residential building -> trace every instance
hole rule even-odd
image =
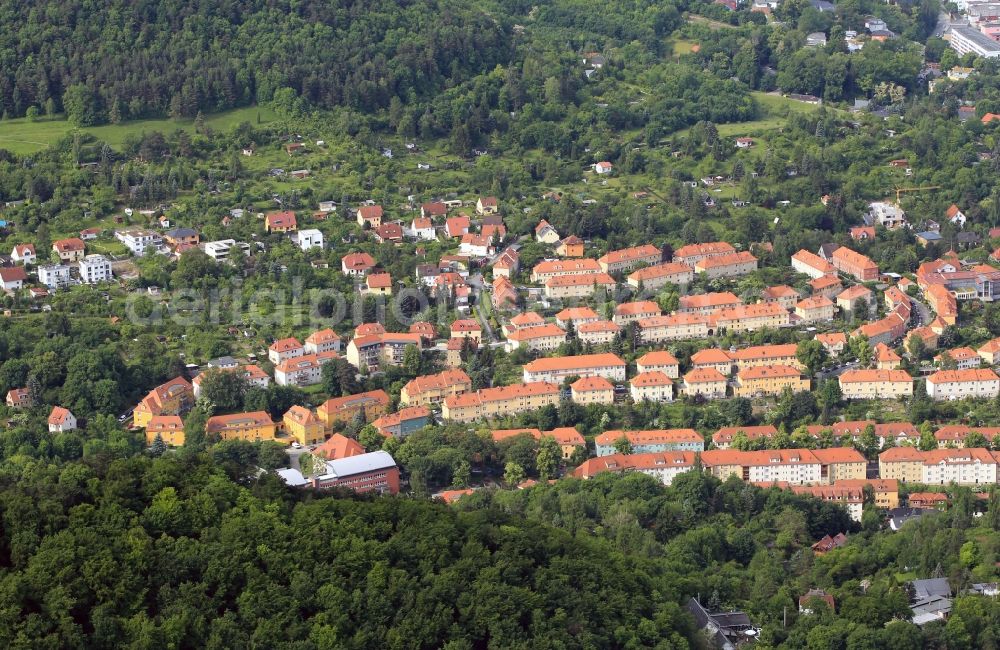
[[[802,376],[798,368],[784,365],[766,365],[744,368],[738,372],[734,392],[735,397],[779,396],[787,387],[793,392],[810,391],[810,380]]]
[[[227,239],[203,243],[201,246],[205,253],[216,262],[230,262],[234,263],[239,256],[250,257],[251,248],[249,244],[244,242],[237,242],[233,239]]]
[[[456,338],[472,338],[478,345],[482,340],[482,327],[478,321],[474,319],[460,319],[453,322],[450,327],[451,337]]]
[[[584,241],[575,235],[570,235],[560,241],[555,251],[555,253],[561,257],[568,258],[579,258],[584,256]]]
[[[673,314],[673,315],[642,318],[637,321],[640,343],[649,344],[682,339],[700,339],[709,336],[710,331],[709,316],[697,314]]]
[[[527,434],[538,440],[544,437],[553,437],[560,446],[563,460],[569,460],[578,449],[585,449],[586,443],[582,435],[574,427],[564,427],[544,432],[534,428],[522,429],[494,430],[490,434],[494,441],[499,443],[517,436]]]
[[[78,271],[82,282],[86,284],[96,284],[111,281],[113,278],[111,262],[101,254],[92,254],[87,256],[78,263]]]
[[[589,376],[581,378],[572,383],[570,387],[571,391],[571,398],[573,402],[581,405],[596,404],[612,405],[615,400],[614,385],[606,379],[602,377]]]
[[[776,328],[788,326],[790,322],[789,313],[779,305],[775,303],[757,303],[732,308],[716,310],[709,318],[714,327],[709,329],[709,335],[721,330],[727,330],[732,332],[753,331],[764,328]]]
[[[329,460],[333,460],[343,458],[360,455],[366,453],[364,447],[354,439],[348,438],[338,433],[334,433],[321,444],[314,448],[312,452],[315,456]]]
[[[779,365],[790,366],[801,370],[805,369],[797,357],[797,344],[779,344],[777,345],[767,345],[753,346],[736,350],[729,355],[738,369],[760,366]]]
[[[318,416],[325,426],[328,433],[358,418],[366,422],[370,422],[386,413],[390,403],[389,395],[383,390],[377,390],[328,400],[315,409]]]
[[[175,249],[180,246],[197,246],[200,242],[200,236],[198,232],[190,228],[178,228],[167,232],[163,235],[163,239],[166,244]]]
[[[24,266],[18,266],[16,267],[10,267],[0,268],[0,284],[4,291],[11,292],[22,290],[24,282],[28,279]]]
[[[539,243],[550,244],[555,244],[560,241],[560,235],[546,220],[541,220],[535,229],[535,238]]]
[[[508,352],[515,350],[522,347],[534,351],[553,351],[566,341],[566,331],[554,324],[547,323],[540,326],[522,328],[509,331],[505,345]]]
[[[571,307],[562,310],[555,315],[556,323],[559,327],[566,329],[572,324],[575,328],[584,323],[593,322],[600,320],[600,318],[596,312],[589,307]]]
[[[726,255],[715,256],[700,260],[694,264],[694,273],[704,273],[707,278],[712,279],[726,277],[735,277],[748,274],[757,269],[758,259],[747,250]]]
[[[824,501],[833,502],[843,506],[853,521],[860,522],[863,514],[864,492],[863,487],[834,486],[830,485],[812,485],[808,486],[796,486],[789,488],[795,493],[801,495],[807,495]],[[814,605],[808,601],[822,600],[828,603],[831,612],[834,611],[833,598],[820,590],[812,590],[799,600],[799,611],[803,614],[812,614]],[[825,597],[815,595],[814,591],[817,591]]]
[[[545,282],[544,295],[549,299],[583,298],[592,296],[599,287],[609,291],[615,286],[616,282],[609,274],[603,272],[583,275],[576,275],[556,277],[550,279]]]
[[[945,370],[939,371],[928,377],[926,381],[927,394],[929,398],[936,400],[951,400],[967,398],[987,398],[996,397],[1000,390],[1000,379],[992,369],[967,369],[965,370]]]
[[[133,416],[133,423],[135,427],[140,428],[146,427],[153,417],[164,415],[178,416],[186,413],[194,405],[195,397],[192,384],[182,377],[177,377],[154,388],[142,399],[134,409]]]
[[[395,413],[384,415],[375,420],[372,424],[384,437],[404,438],[432,423],[430,409],[426,406],[413,406],[400,409]]]
[[[774,483],[787,483],[791,485],[816,484],[821,482],[821,463],[811,450],[803,449],[787,449],[756,451],[727,450],[708,450],[701,454],[702,465],[713,475],[722,480],[734,475],[746,482],[767,485]]]
[[[638,373],[653,372],[661,372],[670,378],[675,379],[679,378],[679,361],[668,351],[664,350],[648,352],[636,360]]]
[[[215,435],[224,440],[247,440],[251,441],[274,440],[276,432],[276,425],[265,411],[249,412],[215,416],[208,418],[205,426],[206,434]]]
[[[869,212],[866,218],[866,222],[873,226],[876,223],[889,230],[894,230],[908,225],[905,214],[898,204],[886,202],[878,201],[869,204]],[[909,163],[904,160],[900,160],[896,166],[906,167]]]
[[[846,289],[837,295],[836,300],[836,306],[842,311],[849,314],[855,315],[861,318],[866,318],[874,304],[874,293],[862,285],[855,285]]]
[[[32,265],[36,263],[37,259],[35,248],[33,244],[18,244],[13,247],[11,255],[11,260],[16,263],[21,263],[25,265]]]
[[[812,450],[814,455],[819,459],[821,466],[821,473],[820,480],[825,483],[833,483],[843,480],[860,480],[866,478],[867,459],[855,449],[848,447],[832,447]]]
[[[890,510],[899,507],[900,502],[899,497],[899,481],[892,479],[878,479],[841,479],[834,481],[833,486],[842,487],[864,488],[870,486],[873,493],[875,506],[881,509]]]
[[[1000,364],[1000,338],[995,338],[985,343],[978,348],[977,352],[979,355],[987,364],[992,365]]]
[[[986,58],[1000,58],[1000,45],[993,39],[971,26],[952,23],[948,31],[949,35],[948,43],[950,47],[960,55],[971,53]]]
[[[840,247],[834,251],[830,260],[834,267],[840,272],[862,282],[877,280],[879,276],[879,270],[877,264],[867,257],[846,247]]]
[[[324,249],[324,238],[322,232],[317,229],[306,229],[297,232],[295,240],[301,250],[307,251],[313,248]]]
[[[710,242],[699,244],[691,244],[683,246],[675,251],[673,257],[673,261],[682,263],[689,267],[693,268],[696,263],[705,259],[735,253],[736,251],[733,246],[725,242]]]
[[[956,369],[963,370],[973,368],[979,368],[982,364],[982,359],[975,351],[968,347],[960,347],[941,352],[934,359],[935,363],[942,367],[950,362],[954,362]]]
[[[602,272],[599,263],[595,260],[587,258],[582,259],[548,260],[540,262],[533,267],[530,280],[534,283],[544,283],[552,278],[564,276],[583,275],[590,275]]]
[[[839,376],[839,385],[844,399],[895,399],[913,396],[913,380],[909,373],[903,370],[859,369],[849,369]]]
[[[285,432],[295,439],[300,444],[304,446],[322,443],[325,439],[325,428],[323,422],[309,409],[299,405],[293,405],[283,416],[283,425]]]
[[[804,299],[798,303],[795,308],[795,313],[798,318],[800,323],[809,324],[832,320],[835,312],[835,306],[833,302],[825,296],[819,295]]]
[[[882,480],[893,479],[903,483],[920,483],[923,479],[923,469],[924,453],[915,447],[909,446],[889,448],[879,455],[879,476]]]
[[[274,342],[268,349],[268,359],[276,366],[287,359],[302,356],[305,352],[304,346],[294,337],[281,339]]]
[[[501,277],[510,278],[516,274],[520,268],[519,253],[513,248],[509,248],[502,252],[493,263],[492,270],[494,278]]]
[[[791,265],[794,270],[798,272],[806,275],[813,279],[836,274],[836,269],[830,262],[819,256],[807,250],[803,249],[791,256]]]
[[[70,282],[70,267],[62,264],[56,264],[37,267],[37,273],[39,281],[51,290],[55,290],[67,287]]]
[[[643,245],[609,252],[597,260],[603,272],[608,273],[621,273],[631,271],[640,265],[654,265],[662,261],[662,254],[660,249],[650,244]]]
[[[265,230],[270,233],[281,233],[292,232],[297,229],[296,217],[293,211],[282,211],[269,213],[265,216]]]
[[[405,406],[419,406],[439,403],[449,396],[463,393],[472,390],[472,382],[468,375],[461,369],[449,369],[436,374],[420,376],[407,383],[402,389],[400,395],[400,403]]]
[[[795,309],[795,305],[800,301],[800,295],[792,288],[786,285],[779,285],[768,287],[761,291],[760,302],[769,303],[777,303],[783,308],[790,311]]]
[[[641,289],[651,291],[656,291],[669,284],[680,286],[685,286],[694,281],[694,268],[680,262],[667,262],[661,264],[657,264],[634,271],[627,277],[627,283],[637,290]]]
[[[476,209],[477,214],[484,215],[497,214],[499,210],[499,203],[496,197],[481,197],[477,200]]]
[[[598,345],[611,343],[621,331],[621,327],[612,321],[600,320],[582,323],[576,329],[577,336],[581,342],[587,345]]]
[[[835,274],[831,276],[823,276],[812,280],[808,283],[811,289],[812,295],[822,295],[832,299],[842,292],[843,286],[840,280]]]
[[[141,229],[129,229],[121,231],[114,232],[116,239],[126,246],[133,255],[139,257],[145,255],[147,251],[158,252],[163,248],[163,241],[161,237],[158,233],[149,230]]]
[[[556,405],[559,400],[560,389],[558,385],[544,382],[530,382],[502,387],[489,388],[448,397],[443,401],[442,414],[443,419],[464,422],[509,415],[538,409],[550,405]]]
[[[372,273],[366,276],[365,283],[361,289],[361,293],[367,295],[373,295],[392,296],[392,279],[390,273]]]
[[[624,382],[626,377],[626,362],[613,353],[598,353],[594,354],[560,357],[550,357],[538,359],[523,365],[523,379],[525,383],[536,382],[549,382],[558,383],[568,377],[602,377],[615,382]]]
[[[313,354],[331,352],[339,352],[341,348],[341,337],[329,327],[312,333],[305,341],[303,348],[304,354]]]
[[[59,257],[62,262],[72,262],[81,260],[84,256],[85,250],[85,244],[80,238],[68,238],[55,241],[52,245],[53,250]]]
[[[51,433],[65,432],[77,429],[77,420],[73,414],[67,409],[60,406],[54,406],[52,409],[48,418],[48,431]]]
[[[704,438],[693,429],[664,429],[660,430],[643,430],[633,431],[613,430],[604,432],[595,438],[595,452],[597,456],[608,456],[616,453],[615,444],[623,438],[627,439],[634,454],[678,451],[693,452],[702,452],[704,448]]]
[[[348,345],[345,355],[348,362],[359,369],[366,368],[374,372],[383,365],[397,366],[402,364],[405,349],[412,344],[419,350],[423,347],[420,334],[400,333],[382,333],[368,336],[355,337]]]
[[[648,401],[653,402],[669,402],[673,400],[673,380],[661,371],[646,371],[638,374],[630,380],[630,394],[634,402]]]
[[[448,207],[444,202],[439,201],[435,201],[422,204],[420,210],[421,217],[427,218],[444,217],[447,215]]]
[[[843,332],[833,332],[829,333],[817,333],[814,338],[821,343],[829,355],[834,356],[841,354],[844,350],[847,344],[847,335]]]
[[[732,372],[734,363],[731,354],[727,351],[716,348],[706,348],[697,351],[692,355],[690,360],[691,364],[694,369],[700,369],[711,368],[717,370],[720,374],[729,376]]]
[[[305,386],[319,384],[322,380],[322,366],[338,357],[338,353],[331,351],[311,354],[305,354],[285,359],[275,366],[275,383],[280,386]]]
[[[24,408],[32,406],[32,401],[30,388],[24,387],[22,388],[16,388],[9,390],[6,396],[6,403],[9,408]]]
[[[363,205],[357,211],[357,221],[358,225],[364,227],[375,228],[381,225],[384,212],[382,206],[378,205]]]
[[[696,462],[696,454],[692,452],[660,452],[643,454],[613,454],[589,459],[576,468],[573,472],[573,476],[583,479],[588,479],[605,472],[613,472],[620,473],[634,471],[652,476],[665,485],[670,485],[672,481],[677,475],[691,470]]]
[[[353,276],[364,276],[376,267],[376,262],[372,256],[363,252],[356,252],[343,256],[341,268],[344,275]]]
[[[994,485],[998,483],[997,459],[989,450],[980,448],[965,448],[961,449],[938,449],[922,452],[923,468],[921,482],[926,485],[946,485],[950,484],[967,485]]]
[[[636,302],[620,303],[615,306],[615,313],[613,317],[613,322],[618,325],[624,327],[632,322],[647,318],[659,317],[663,313],[658,304],[654,301],[638,301]]]
[[[704,369],[693,369],[684,375],[681,391],[683,395],[694,398],[700,395],[706,399],[724,399],[726,395],[727,378],[715,369],[709,368]]]
[[[712,441],[716,449],[728,449],[732,446],[734,438],[740,433],[749,441],[754,441],[762,438],[771,439],[779,433],[773,425],[759,425],[757,426],[733,426],[720,428],[712,437]]]
[[[711,293],[682,296],[679,299],[677,313],[695,313],[708,314],[713,312],[718,309],[737,307],[743,304],[742,300],[734,294],[728,291],[726,292],[713,292]]]
[[[936,440],[939,448],[954,447],[961,448],[965,446],[965,439],[971,433],[977,433],[982,435],[992,446],[996,437],[1000,434],[1000,427],[975,427],[963,425],[945,425],[936,430],[934,434]]]
[[[158,415],[151,418],[145,428],[145,438],[147,446],[151,446],[158,436],[167,446],[174,447],[179,447],[184,445],[185,439],[185,434],[183,422],[180,416],[176,415]]]
[[[412,219],[410,227],[406,232],[407,235],[416,239],[428,241],[432,241],[437,239],[437,234],[431,218],[416,217]]]

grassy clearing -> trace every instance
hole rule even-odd
[[[30,122],[23,118],[0,121],[0,148],[5,148],[16,154],[29,154],[43,149],[54,144],[74,130],[73,125],[63,118],[41,119]],[[177,129],[194,130],[194,119],[150,119],[127,122],[117,125],[108,125],[81,128],[83,132],[91,134],[115,147],[121,146],[127,136],[157,130],[168,133]],[[262,124],[278,118],[271,109],[264,107],[247,107],[205,116],[205,125],[217,130],[227,131],[242,121],[257,123],[258,115]]]
[[[699,15],[689,14],[687,18],[688,22],[703,24],[714,30],[723,29],[736,29],[737,26],[713,20]]]
[[[695,41],[685,40],[680,40],[673,42],[673,55],[676,57],[692,53],[698,45]]]

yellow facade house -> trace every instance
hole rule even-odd
[[[781,394],[785,388],[790,388],[794,392],[801,392],[810,390],[810,380],[802,376],[796,367],[782,365],[774,365],[770,366],[757,366],[743,369],[737,375],[735,395],[741,397],[768,396],[776,396]]]
[[[311,410],[299,405],[294,405],[283,415],[283,423],[285,431],[303,445],[309,445],[321,443],[325,438],[325,425]]]
[[[276,432],[276,425],[267,413],[262,411],[250,412],[216,416],[209,418],[206,423],[206,433],[210,435],[216,435],[223,440],[246,440],[251,441],[274,440]]]

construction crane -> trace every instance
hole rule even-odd
[[[905,192],[909,192],[927,190],[932,190],[941,189],[941,186],[923,186],[919,187],[913,187],[897,188],[895,189],[896,195],[896,202],[898,206],[901,196],[901,194]]]

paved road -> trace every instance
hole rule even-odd
[[[919,327],[930,323],[932,319],[932,312],[926,304],[916,299],[911,297],[915,313],[911,318],[913,328]]]
[[[818,382],[833,378],[836,378],[848,370],[859,368],[861,364],[852,362],[837,368],[825,371],[821,371],[817,372],[816,377]]]
[[[951,24],[951,20],[948,13],[943,11],[939,13],[938,22],[931,36],[939,38],[945,33]]]

